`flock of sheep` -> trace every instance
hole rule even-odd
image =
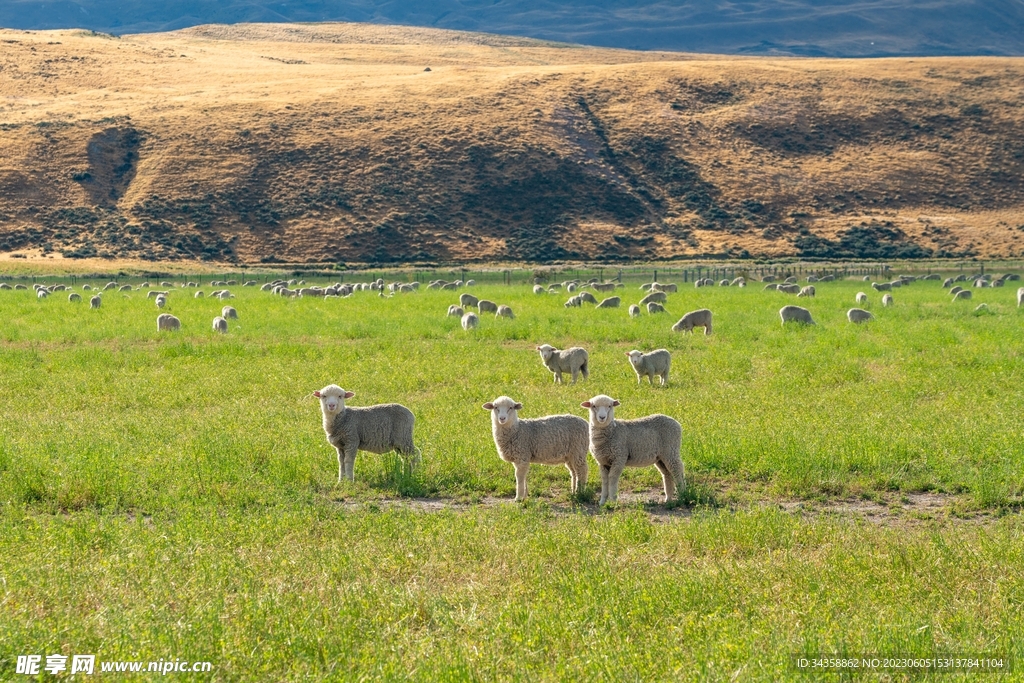
[[[528,419],[518,417],[523,404],[504,395],[482,406],[491,413],[492,433],[499,457],[515,467],[517,502],[527,496],[527,474],[530,464],[565,465],[570,473],[570,491],[576,494],[587,477],[588,449],[601,469],[601,504],[616,502],[619,477],[625,467],[657,467],[662,476],[665,502],[674,498],[686,480],[680,454],[681,426],[674,418],[659,414],[631,420],[618,420],[614,413],[619,401],[602,394],[580,404],[589,411],[589,421],[570,414]],[[333,384],[312,393],[320,400],[326,440],[337,450],[339,479],[353,479],[357,451],[380,453],[395,451],[417,464],[421,455],[413,440],[415,418],[409,409],[397,403],[352,408],[344,403],[355,395]],[[376,291],[380,297],[418,290],[419,283],[386,283],[381,279],[366,283],[335,284],[325,287],[307,286],[299,280],[277,280],[264,284],[260,289],[285,297],[346,297],[360,290]],[[561,350],[544,343],[536,348],[545,367],[559,384],[567,374],[573,383],[589,377],[589,354],[582,346]],[[572,295],[564,305],[568,308],[590,303],[597,308],[619,308],[621,296],[598,299],[586,289],[607,294],[624,285],[595,279],[585,283],[576,279],[544,287],[537,282],[532,290],[539,295],[565,290]],[[515,318],[512,308],[462,292],[458,303],[448,307],[448,315],[460,318],[463,329],[477,328],[482,313],[492,313],[498,318]],[[657,377],[662,386],[667,385],[672,355],[664,348],[645,353],[636,349],[625,354],[640,383]],[[642,306],[651,314],[664,312],[668,294],[678,292],[678,285],[653,282],[641,285],[644,296],[628,309],[631,318],[640,315]],[[970,282],[975,288],[1004,286],[1005,282],[1021,280],[1019,275],[978,275],[947,278],[942,285],[956,300],[971,299],[971,292],[955,283]],[[151,289],[148,282],[134,287],[110,282],[90,296],[90,308],[100,308],[104,291],[128,292],[146,290],[158,308],[165,308],[173,283],[161,282],[162,291]],[[809,277],[807,286],[800,286],[794,276],[777,283],[768,275],[763,288],[810,298],[817,294],[813,283],[833,280],[834,276]],[[671,329],[677,333],[703,327],[705,336],[712,333],[712,311],[700,309],[685,314]],[[904,275],[890,282],[870,284],[875,291],[884,292],[882,306],[893,306],[892,290],[909,285],[916,280],[940,280],[938,274],[918,278]],[[788,304],[779,310],[782,321],[815,324],[808,309]],[[229,319],[238,319],[238,312],[227,304],[211,324],[215,332],[227,333]],[[167,312],[157,316],[157,331],[180,330],[180,320]],[[456,290],[474,284],[472,280],[449,282],[437,279],[426,286],[430,289]],[[35,286],[39,300],[72,288],[63,284]],[[871,313],[859,307],[848,309],[848,321],[860,323],[874,319]],[[746,287],[745,277],[719,281],[718,286]],[[222,300],[234,298],[229,289],[217,289],[208,295]],[[0,290],[27,289],[26,285],[0,283]],[[236,280],[211,281],[213,287],[235,286]],[[713,279],[697,279],[695,287],[715,286]],[[865,305],[868,298],[866,292],[857,292],[855,303]],[[1024,286],[1017,290],[1017,307],[1024,306]],[[70,290],[67,300],[80,303],[82,295]],[[185,282],[179,288],[198,288],[198,282]],[[248,288],[259,283],[249,280],[240,285]],[[89,284],[81,286],[83,292],[93,292]],[[204,292],[197,289],[193,297],[204,297]]]

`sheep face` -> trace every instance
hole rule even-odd
[[[522,404],[506,396],[501,396],[492,402],[484,403],[483,409],[491,411],[492,421],[495,426],[515,425],[518,421],[518,411],[522,409]]]
[[[347,391],[336,385],[332,384],[318,391],[313,391],[313,396],[317,397],[320,401],[322,411],[325,417],[332,417],[342,412],[345,408],[345,400],[354,397],[354,392]]]
[[[641,363],[643,354],[637,350],[633,350],[625,354],[629,359],[629,361],[636,370]]]
[[[537,347],[536,348],[539,352],[543,360],[546,362],[552,357],[556,350],[555,348],[547,344],[544,344]]]
[[[590,412],[590,424],[595,427],[606,427],[614,421],[614,408],[620,404],[620,402],[606,395],[598,395],[590,400],[580,403],[582,407],[587,408]]]

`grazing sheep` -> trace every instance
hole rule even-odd
[[[594,283],[592,286],[595,291],[600,292],[608,292],[613,291],[616,287],[615,283],[610,282],[608,283]]]
[[[226,319],[222,316],[218,316],[213,319],[212,327],[214,332],[218,332],[224,334],[228,333],[228,324]]]
[[[598,302],[596,298],[590,293],[586,291],[582,291],[577,295],[580,300],[581,304],[583,302],[591,303],[596,305]]]
[[[867,321],[874,320],[873,315],[869,312],[859,308],[850,308],[847,314],[848,320],[853,323],[861,323]]]
[[[338,483],[344,478],[354,481],[354,465],[357,452],[361,450],[373,453],[396,451],[409,460],[411,465],[419,461],[419,453],[413,440],[415,417],[409,409],[399,404],[383,404],[365,407],[346,407],[345,401],[356,394],[332,384],[312,394],[320,400],[324,428],[328,441],[337,451],[339,470]]]
[[[649,302],[647,305],[647,310],[649,314],[663,313],[667,312],[664,305],[654,302]]]
[[[99,295],[95,295],[90,298],[90,309],[99,309],[101,305],[101,298]]]
[[[205,293],[201,290],[199,290],[194,293],[194,298],[198,299],[199,298],[203,298]]]
[[[731,286],[746,286],[746,281],[744,277],[740,276],[732,280]]]
[[[16,290],[26,290],[27,288],[25,285],[21,284],[16,284],[14,288]]]
[[[988,313],[989,311],[988,305],[986,303],[982,303],[975,308],[974,312],[979,315],[983,313]]]
[[[447,314],[448,317],[457,317],[461,319],[465,313],[464,309],[454,304],[449,306]]]
[[[788,276],[784,281],[785,284],[795,284],[799,281],[798,280],[796,276]]]
[[[954,281],[953,278],[948,278],[943,281],[942,287],[945,289],[952,287]]]
[[[527,496],[527,474],[531,463],[550,465],[564,464],[570,472],[570,492],[576,495],[586,483],[588,471],[587,454],[589,446],[589,433],[587,421],[573,415],[556,415],[531,419],[520,419],[518,413],[524,405],[506,396],[500,396],[492,402],[484,403],[483,408],[491,412],[492,432],[499,458],[514,465],[516,481],[516,501],[523,501]]]
[[[681,426],[677,421],[665,415],[658,414],[632,420],[615,420],[614,410],[621,402],[606,395],[600,395],[580,404],[589,410],[589,438],[591,451],[600,468],[602,488],[599,504],[614,504],[617,500],[619,479],[625,467],[639,467],[656,466],[662,475],[664,490],[664,502],[668,502],[684,489],[685,473],[680,454],[681,440]]]
[[[984,288],[988,286],[989,286],[987,281],[980,279],[976,280],[975,279],[973,286],[976,288]]]
[[[783,324],[792,321],[801,322],[807,324],[815,324],[809,311],[805,308],[792,305],[787,305],[780,309],[779,313]]]
[[[864,277],[863,275],[862,281],[867,282],[869,282],[871,278],[867,275],[865,275]]]
[[[1007,274],[1003,276],[1003,280],[1010,281],[1020,281],[1022,277],[1018,274]]]
[[[503,317],[511,319],[515,318],[513,311],[509,306],[505,305],[499,305],[495,314],[495,317]]]
[[[767,284],[763,289],[763,291],[774,291],[778,290],[779,286],[779,284],[775,283],[770,283],[772,284]]]
[[[950,290],[949,294],[954,296],[961,291],[963,291],[963,288],[959,286],[955,286],[950,289]]]
[[[461,317],[461,324],[464,330],[468,330],[476,328],[479,323],[479,318],[475,313],[467,312]]]
[[[892,295],[887,293],[887,294],[883,295],[882,299],[882,303],[883,307],[888,307],[894,305],[894,300]]]
[[[819,278],[813,275],[809,275],[807,278],[807,282],[810,283],[814,283],[819,281]]]
[[[968,277],[966,274],[960,273],[962,274],[960,274],[954,278],[954,282],[962,282],[967,281]]]
[[[238,314],[235,308],[228,306],[223,306],[221,315],[226,319],[238,319]]]
[[[565,288],[567,292],[572,293],[576,291],[578,286],[574,283],[569,282],[571,283],[565,284]]]
[[[616,296],[603,299],[600,303],[597,304],[596,308],[618,308],[621,302],[620,297]]]
[[[991,287],[1003,287],[1004,285],[1004,280],[1000,279],[992,280]]]
[[[866,293],[862,292],[858,292],[856,296],[856,303],[861,304],[868,304],[868,299]]]
[[[157,316],[157,327],[158,331],[169,331],[180,330],[181,323],[178,318],[170,314],[164,313]]]
[[[730,280],[726,279],[723,279],[719,281],[718,285],[722,287],[725,287],[730,286]]]
[[[82,300],[80,295],[76,293],[73,292],[69,294],[68,298],[69,302],[79,302]]]
[[[104,291],[114,289],[118,286],[116,282],[108,282],[103,288]]]
[[[801,291],[801,287],[796,284],[780,284],[777,288],[778,291],[783,292],[789,294],[797,294]]]
[[[0,283],[0,290],[11,290],[13,289],[10,284],[4,283]]]
[[[477,303],[479,313],[489,312],[496,313],[499,306],[494,302],[487,300],[479,300],[478,305]]]
[[[155,300],[155,303],[158,308],[163,308],[166,304],[166,297],[161,296],[157,296]]]
[[[639,317],[641,314],[641,308],[637,305],[631,305],[628,310],[629,317],[633,318],[634,317]]]
[[[551,292],[559,291],[562,287],[563,286],[559,283],[553,283],[548,287],[548,291]]]
[[[651,289],[655,291],[660,291],[668,293],[674,293],[678,291],[678,285],[673,283],[664,284],[660,283],[652,283]]]
[[[671,363],[671,353],[665,349],[659,349],[645,354],[637,350],[629,351],[626,355],[638,378],[638,384],[642,384],[642,378],[647,377],[652,387],[654,377],[659,376],[661,386],[666,386]]]
[[[589,358],[586,350],[581,347],[573,347],[563,350],[559,350],[547,344],[535,347],[541,356],[542,362],[553,374],[555,383],[562,383],[562,373],[571,373],[572,383],[576,383],[578,374],[582,376],[585,381],[589,376],[588,362]]]
[[[44,299],[48,297],[50,293],[46,289],[42,288],[37,290],[37,299]]]
[[[472,295],[467,293],[460,294],[460,305],[465,308],[473,306],[477,306],[479,302],[478,298]]]
[[[1024,303],[1024,287],[1020,287],[1017,292],[1017,307],[1020,308]]]
[[[131,291],[132,289],[131,285],[123,285],[118,288],[118,291],[121,292]]]
[[[962,290],[956,294],[953,298],[953,300],[968,300],[972,298],[972,292],[969,290]]]
[[[892,289],[891,283],[876,283],[872,282],[871,287],[877,291],[887,291]]]
[[[534,285],[533,289],[533,293],[537,295],[541,295],[546,293],[546,291],[542,285]]]
[[[712,312],[708,309],[699,309],[685,314],[671,329],[675,332],[692,332],[694,327],[703,327],[705,336],[712,335]]]
[[[470,279],[465,282],[465,286],[467,287],[474,286],[476,284],[474,279]]]
[[[799,297],[814,297],[816,292],[814,285],[808,285],[802,288],[801,288],[797,295]]]
[[[937,281],[942,279],[940,275],[937,273],[932,273],[920,279],[929,281],[933,280]]]
[[[639,305],[644,306],[651,302],[663,303],[667,302],[667,294],[660,291],[653,291],[640,300]]]
[[[568,308],[573,307],[581,307],[582,301],[581,297],[577,295],[569,298],[565,303],[564,307]]]
[[[776,281],[777,279],[775,276],[771,275],[766,275],[762,277],[761,281],[765,283],[771,283]]]
[[[703,279],[696,279],[694,282],[694,287],[696,288],[700,288],[705,286],[705,284]]]

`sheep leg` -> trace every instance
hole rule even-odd
[[[705,326],[705,333],[704,331],[705,336],[708,336],[712,334],[712,328],[710,324],[706,325]]]
[[[571,384],[575,384],[576,383],[579,372],[578,368],[573,368],[571,371]]]
[[[517,491],[515,501],[523,501],[527,496],[527,475],[529,467],[529,462],[518,462],[514,464],[517,487]]]
[[[344,460],[344,476],[350,481],[354,481],[354,465],[358,449],[355,447],[350,447],[345,449]]]
[[[601,494],[599,502],[599,505],[603,505],[608,501],[609,485],[609,476],[610,468],[604,465],[600,465],[601,483]]]
[[[570,493],[575,494],[578,488],[578,482],[577,473],[574,467],[570,462],[566,462],[565,466],[566,466],[570,474]]]
[[[620,464],[615,462],[610,466],[608,474],[608,490],[609,488],[607,503],[613,504],[617,502],[618,488],[619,479],[625,467],[625,460]]]
[[[657,468],[660,472],[663,478],[664,498],[663,502],[666,503],[674,497],[676,489],[675,481],[672,474],[667,467],[662,461],[657,461],[655,464]]]
[[[665,373],[661,375],[660,379],[660,383],[662,387],[666,386],[667,384],[668,372],[666,371]]]
[[[562,374],[559,372],[555,372],[554,375],[554,379],[555,383],[562,383]]]
[[[338,465],[338,483],[340,484],[343,478],[344,474],[344,453],[342,448],[338,447],[336,449],[337,453]]]

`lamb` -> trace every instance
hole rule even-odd
[[[809,311],[805,308],[788,304],[779,310],[783,326],[786,322],[795,321],[807,324],[815,324]]]
[[[477,306],[479,302],[478,298],[472,295],[467,293],[460,294],[460,305],[465,308],[472,306]]]
[[[328,441],[337,451],[339,471],[338,482],[345,478],[354,481],[354,465],[357,452],[361,450],[373,453],[396,451],[414,464],[419,461],[419,450],[414,446],[413,436],[415,417],[409,409],[399,404],[383,404],[365,407],[346,407],[345,402],[356,394],[332,384],[312,394],[320,400],[324,429]]]
[[[585,291],[582,291],[577,295],[581,303],[585,302],[597,305],[598,301],[591,293]]]
[[[72,292],[68,297],[69,302],[80,302],[81,300],[81,295],[80,295],[76,293]]]
[[[228,306],[223,306],[221,316],[227,319],[238,319],[238,314],[235,308]]]
[[[1017,290],[1017,307],[1020,308],[1024,303],[1024,287],[1022,287]]]
[[[629,351],[626,355],[638,378],[638,383],[642,385],[642,378],[647,377],[652,387],[654,377],[659,376],[661,386],[666,386],[671,363],[671,353],[665,349],[659,349],[645,354],[637,350]]]
[[[799,290],[797,297],[814,297],[816,292],[814,285],[808,285]]]
[[[882,299],[882,303],[883,307],[888,307],[894,305],[894,300],[891,294],[887,294],[883,295]]]
[[[647,310],[649,314],[663,313],[667,311],[663,305],[655,302],[649,302],[647,305]]]
[[[515,318],[513,311],[509,306],[505,305],[499,305],[494,316],[499,317],[503,317],[511,319]]]
[[[621,298],[617,296],[603,299],[600,303],[597,304],[596,308],[618,308],[621,302]]]
[[[871,286],[877,291],[887,291],[892,289],[891,283],[875,283],[873,282]]]
[[[99,295],[95,295],[90,298],[90,309],[99,309],[101,305],[101,298]]]
[[[570,473],[570,492],[577,495],[586,484],[588,472],[587,454],[589,446],[589,432],[586,420],[574,415],[555,415],[532,419],[520,419],[518,413],[524,405],[506,396],[500,396],[492,402],[483,404],[483,408],[491,412],[492,432],[499,458],[514,465],[516,481],[516,501],[523,501],[527,496],[527,474],[531,463],[551,465],[565,464]]]
[[[478,310],[481,314],[485,312],[490,312],[497,313],[498,305],[494,302],[487,300],[479,300],[478,305]]]
[[[867,304],[868,300],[866,293],[862,292],[858,292],[856,296],[856,303],[861,304]]]
[[[631,305],[628,310],[629,317],[633,318],[641,316],[641,308],[637,305]]]
[[[589,376],[588,362],[589,358],[586,350],[581,347],[574,347],[564,350],[559,350],[545,343],[535,348],[540,354],[543,363],[553,374],[555,383],[562,383],[562,373],[570,373],[573,385],[577,380],[578,375],[582,375],[585,381]]]
[[[685,473],[680,454],[681,442],[681,426],[676,420],[665,415],[658,414],[632,420],[615,420],[614,409],[620,402],[606,395],[599,395],[580,404],[589,410],[589,436],[591,452],[600,467],[602,487],[599,504],[614,504],[617,500],[619,479],[625,467],[643,467],[655,465],[662,474],[664,489],[664,502],[668,502],[682,492],[685,482]]]
[[[953,300],[968,300],[972,298],[972,292],[969,290],[962,290],[956,294],[953,298]]]
[[[475,313],[467,312],[461,317],[461,324],[464,330],[468,330],[476,328],[479,323],[479,318]]]
[[[157,316],[157,327],[158,331],[169,331],[180,330],[180,320],[176,317],[170,314],[164,313]]]
[[[708,309],[699,309],[685,314],[671,329],[675,332],[688,332],[692,333],[694,327],[703,327],[705,336],[712,335],[712,312]]]
[[[218,332],[224,334],[226,334],[228,330],[228,324],[226,319],[222,316],[218,316],[213,319],[212,327],[214,332]]]
[[[448,317],[457,317],[461,319],[465,313],[463,308],[453,304],[449,306],[447,314]]]
[[[639,303],[640,306],[646,306],[649,302],[665,303],[667,300],[667,294],[660,291],[653,291],[641,299]]]
[[[853,323],[858,323],[873,320],[873,315],[869,312],[859,308],[850,308],[847,314],[848,320]]]
[[[546,291],[542,285],[534,285],[533,289],[533,293],[537,295],[541,295],[546,293]]]

